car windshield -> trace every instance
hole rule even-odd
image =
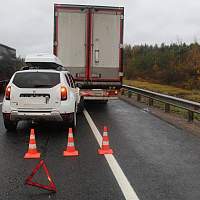
[[[13,82],[17,87],[22,88],[50,88],[55,86],[60,83],[60,75],[59,73],[47,72],[21,72],[16,74],[13,80]]]

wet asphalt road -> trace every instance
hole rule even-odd
[[[109,126],[110,143],[114,151],[114,155],[124,173],[136,192],[140,200],[200,200],[200,138],[176,128],[144,111],[130,105],[122,101],[119,100],[115,101],[110,101],[107,105],[89,104],[86,107],[99,131],[105,125]],[[29,135],[29,125],[26,123],[20,123],[16,132],[6,132],[2,120],[2,113],[0,119],[0,199],[19,199],[23,200],[32,199],[53,199],[100,200],[121,200],[125,199],[117,182],[105,158],[102,156],[97,155],[98,144],[83,114],[78,116],[78,127],[75,136],[75,144],[81,155],[75,158],[66,158],[61,155],[67,143],[67,133],[58,126],[35,126],[37,146],[41,153],[56,185],[58,192],[55,194],[36,188],[24,185],[24,181],[38,162],[38,160],[24,160],[23,157],[28,147]],[[46,178],[41,170],[34,178],[41,183],[47,183]]]

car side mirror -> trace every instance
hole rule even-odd
[[[77,86],[75,87],[82,88],[82,84],[78,82],[79,83],[74,84]]]

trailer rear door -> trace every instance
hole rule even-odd
[[[85,72],[86,54],[85,56],[86,48],[86,41],[85,43],[86,37],[86,14],[87,10],[81,11],[80,10],[62,9],[56,14],[57,16],[57,55],[72,74],[75,75],[76,73],[83,77],[85,76]]]
[[[93,45],[92,52],[93,56],[92,57],[92,65],[91,76],[92,78],[111,79],[119,79],[119,69],[120,63],[119,65],[120,40],[120,17],[121,17],[120,13],[118,13],[111,11],[94,11],[92,15],[92,31],[93,29],[92,36]]]

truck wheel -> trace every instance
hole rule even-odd
[[[7,130],[10,131],[16,130],[17,126],[17,122],[13,122],[7,119],[4,119],[4,125]]]
[[[77,113],[82,113],[84,109],[84,98],[82,96],[78,105],[78,108]]]

